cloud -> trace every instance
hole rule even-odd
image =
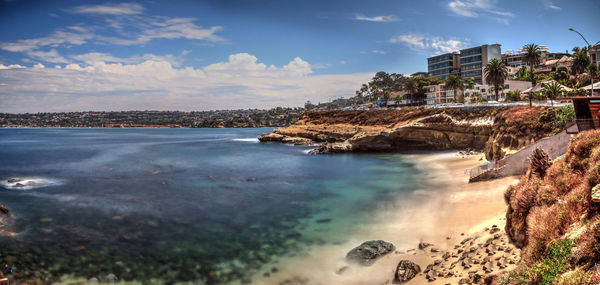
[[[29,56],[29,57],[52,63],[68,63],[69,61],[58,53],[56,49],[52,49],[48,51],[29,51],[25,53]]]
[[[34,38],[32,39],[20,40],[13,42],[8,42],[0,43],[0,49],[13,52],[24,52],[38,49],[46,47],[55,47],[69,45],[82,45],[94,37],[92,34],[85,32],[72,32],[65,29],[58,30],[46,37]]]
[[[97,62],[120,63],[124,63],[128,64],[137,63],[150,60],[157,61],[164,61],[169,63],[175,66],[180,66],[183,59],[181,56],[177,56],[169,54],[163,56],[152,54],[145,54],[141,56],[134,56],[126,58],[117,57],[106,53],[96,52],[84,53],[86,54],[71,55],[70,58],[78,62],[87,64],[92,65]]]
[[[142,5],[135,3],[121,3],[119,4],[90,5],[79,6],[74,8],[69,12],[80,14],[91,14],[114,15],[134,15],[143,13],[144,9]]]
[[[379,50],[372,50],[371,52],[375,54],[379,54],[383,55],[388,53],[387,51]]]
[[[445,39],[441,37],[429,37],[421,35],[415,34],[406,34],[391,38],[388,42],[393,43],[399,43],[404,45],[414,50],[419,51],[430,51],[437,54],[440,53],[449,53],[463,49],[469,46],[470,42],[468,39],[462,40],[455,38]],[[375,50],[371,52],[376,53]]]
[[[562,8],[558,6],[553,2],[555,1],[547,0],[542,0],[542,3],[546,9],[549,9],[558,11],[562,10]]]
[[[311,65],[297,56],[284,66],[268,65],[260,62],[254,55],[243,53],[230,55],[227,61],[215,63],[202,68],[185,67],[177,68],[167,62],[150,60],[135,64],[96,62],[90,65],[69,64],[62,68],[28,68],[0,65],[0,77],[7,85],[0,89],[0,112],[76,111],[81,110],[142,110],[147,109],[192,111],[231,108],[269,108],[279,106],[301,106],[307,99],[315,102],[324,101],[329,97],[352,96],[360,84],[372,77],[373,73],[347,74],[311,75]]]
[[[12,69],[25,68],[27,67],[17,64],[7,65],[9,66],[2,64],[0,64],[0,70],[7,69]]]
[[[415,50],[419,50],[424,49],[428,47],[427,39],[423,36],[415,34],[407,34],[405,35],[401,35],[390,39],[388,42],[393,43],[401,43],[409,47],[410,48]]]
[[[366,21],[377,22],[394,22],[400,20],[394,15],[384,15],[380,16],[368,17],[362,14],[356,14],[354,18],[356,20]]]
[[[440,53],[449,53],[457,51],[464,49],[468,47],[469,43],[468,41],[463,41],[453,38],[447,40],[443,40],[443,39],[438,37],[434,37],[431,41],[430,47]]]
[[[513,18],[517,15],[511,12],[503,10],[497,5],[497,0],[455,0],[450,2],[449,2],[448,6],[451,11],[460,16],[466,17],[475,18],[482,16],[499,16],[505,18],[493,17],[489,17],[499,21],[504,23],[508,23],[508,18]]]

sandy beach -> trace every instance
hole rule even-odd
[[[265,266],[265,270],[255,274],[252,279],[254,284],[387,284],[392,282],[397,264],[400,260],[407,259],[420,265],[422,272],[408,284],[438,284],[455,283],[465,276],[455,276],[451,278],[440,278],[430,283],[423,272],[431,262],[439,258],[447,251],[451,254],[456,245],[468,237],[479,237],[466,245],[480,246],[493,235],[489,230],[495,224],[503,234],[505,206],[503,199],[503,193],[507,186],[517,181],[516,177],[508,177],[492,181],[469,183],[465,170],[481,163],[481,155],[476,155],[463,157],[456,152],[445,152],[436,154],[422,154],[406,155],[411,160],[416,160],[423,174],[424,186],[413,193],[409,199],[403,199],[374,211],[372,223],[357,226],[357,230],[349,235],[347,242],[333,245],[314,246],[299,256],[283,259],[276,263]],[[348,263],[345,259],[346,252],[367,240],[382,240],[394,243],[396,251],[386,255],[367,267]],[[510,246],[503,235],[497,240],[502,249]],[[418,250],[419,242],[430,242],[433,246],[424,250]],[[278,268],[275,273],[264,274],[272,267]],[[438,253],[432,253],[431,248],[440,249]],[[468,273],[457,267],[453,271]],[[517,253],[510,248],[511,255]]]

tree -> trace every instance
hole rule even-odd
[[[531,75],[532,88],[536,83],[535,77],[533,75],[533,69],[540,63],[541,59],[541,51],[538,45],[531,43],[532,44],[527,44],[523,46],[524,54],[521,60],[525,62],[529,65],[530,77]],[[530,109],[532,106],[532,96],[528,96],[529,97],[529,101]]]
[[[591,61],[587,54],[587,49],[585,50],[582,49],[574,54],[573,57],[573,64],[571,68],[572,71],[576,76],[584,72],[590,63]]]
[[[506,96],[506,101],[509,102],[514,102],[519,101],[521,100],[520,96],[521,90],[513,90],[508,92]]]
[[[554,71],[553,79],[557,81],[566,80],[569,78],[569,75],[567,67],[563,66],[559,66],[555,72]]]
[[[472,77],[467,80],[467,84],[465,85],[466,89],[473,89],[475,85],[475,79],[476,78]]]
[[[412,103],[414,99],[414,95],[416,94],[418,90],[418,86],[416,78],[410,78],[406,81],[405,86],[406,90],[408,91],[410,95],[411,103]]]
[[[464,84],[460,75],[450,75],[446,82],[445,87],[448,91],[448,89],[452,89],[454,91],[453,98],[454,102],[458,102],[456,100],[458,90],[464,90]]]
[[[545,94],[547,98],[551,100],[551,104],[553,107],[553,100],[557,98],[558,96],[562,95],[563,89],[563,88],[558,82],[554,81],[550,83],[545,85],[543,89],[543,93]]]
[[[505,81],[508,76],[508,71],[505,63],[497,59],[491,59],[486,65],[484,69],[484,73],[485,81],[489,84],[493,85],[495,94],[496,100],[498,100],[498,93],[501,87],[503,87]]]
[[[531,79],[528,73],[527,67],[523,66],[516,72],[515,77],[516,75],[516,79],[523,81],[530,81]]]

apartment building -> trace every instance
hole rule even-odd
[[[426,97],[425,101],[427,105],[431,105],[449,103],[453,102],[454,96],[454,90],[446,90],[444,82],[440,84],[424,86]]]
[[[475,84],[473,89],[468,89],[464,90],[465,101],[470,102],[474,102],[478,96],[482,96],[484,98],[488,100],[496,100],[503,101],[507,92],[517,90],[523,91],[531,87],[531,82],[527,81],[510,80],[506,80],[502,90],[499,93],[499,98],[495,98],[495,93],[492,85],[482,84]]]
[[[460,55],[457,53],[448,53],[446,54],[430,57],[427,59],[428,63],[428,77],[437,77],[446,80],[452,74],[460,74]]]
[[[599,44],[592,46],[589,50],[590,58],[591,56],[591,61],[597,65],[600,65],[600,44]]]
[[[484,83],[483,69],[488,62],[492,59],[496,59],[501,60],[501,45],[498,44],[485,45],[460,50],[460,71],[461,77],[465,80],[473,77],[477,83]]]

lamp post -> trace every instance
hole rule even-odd
[[[581,33],[577,31],[572,28],[569,28],[569,30],[574,32],[580,35],[586,43],[588,48],[587,49],[587,54],[591,61],[590,49],[593,47],[589,43]],[[591,75],[591,95],[593,98],[594,94],[594,81],[593,79],[594,75]],[[600,41],[595,44],[595,45],[599,43],[600,43]],[[596,64],[594,63],[592,62],[592,64]]]

